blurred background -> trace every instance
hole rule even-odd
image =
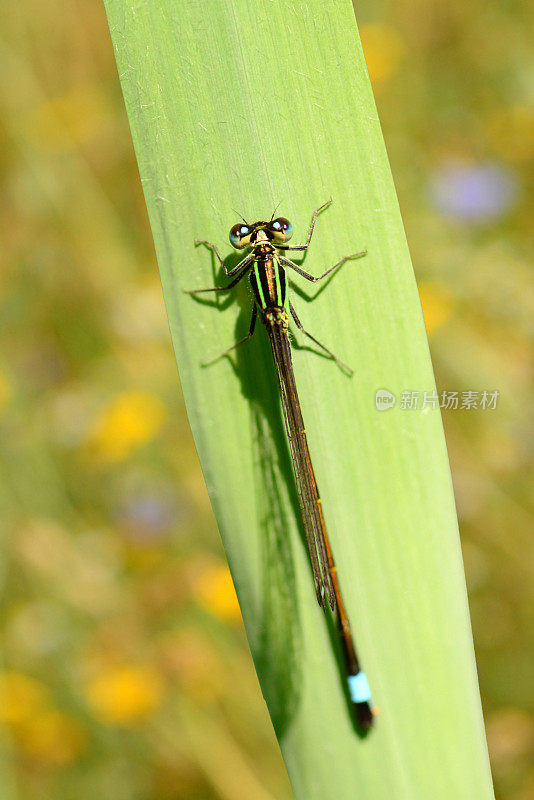
[[[84,1],[23,0],[4,8],[0,49],[1,145],[1,205],[0,498],[3,534],[0,688],[0,796],[20,800],[193,800],[284,800],[292,796],[251,661],[235,597],[186,418],[163,305],[154,252],[103,7]],[[482,697],[497,795],[500,800],[534,799],[534,573],[533,541],[528,492],[528,396],[531,364],[532,286],[528,270],[532,242],[534,131],[532,64],[527,33],[534,25],[525,2],[497,0],[361,0],[357,15],[420,288],[439,391],[499,391],[497,409],[443,410],[458,507]]]

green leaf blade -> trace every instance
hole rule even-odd
[[[242,607],[249,641],[297,798],[481,800],[492,797],[448,462],[439,409],[376,411],[375,392],[382,387],[400,398],[403,391],[433,391],[434,383],[420,306],[393,185],[350,3],[338,0],[287,5],[280,2],[232,0],[174,5],[160,0],[134,6],[108,0],[107,10],[161,271],[169,321],[192,429]],[[234,369],[226,359],[206,369],[200,368],[247,331],[251,298],[243,289],[216,310],[196,301],[182,291],[211,285],[214,277],[209,251],[193,245],[196,238],[214,240],[224,257],[231,251],[226,234],[235,220],[234,208],[248,219],[270,215],[275,205],[294,223],[295,240],[304,241],[312,210],[331,196],[335,202],[320,216],[304,268],[317,275],[344,255],[367,247],[368,257],[345,267],[311,305],[295,294],[295,304],[304,326],[357,371],[350,381],[330,363],[304,350],[295,349],[295,371],[326,519],[357,644],[381,713],[372,734],[363,741],[354,733],[324,616],[315,602],[313,585],[296,513],[295,496],[268,344],[262,331],[235,354]]]

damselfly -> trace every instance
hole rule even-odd
[[[301,333],[308,337],[346,373],[352,374],[352,370],[340,361],[330,350],[304,329],[296,314],[287,292],[286,268],[291,269],[304,278],[314,283],[320,281],[341,267],[346,261],[367,255],[364,251],[344,257],[318,277],[313,276],[282,255],[282,251],[306,251],[310,244],[318,214],[331,204],[331,199],[314,212],[305,244],[297,246],[286,245],[293,233],[291,222],[283,217],[249,224],[244,220],[231,228],[229,235],[230,243],[238,250],[253,248],[234,268],[228,270],[215,244],[207,241],[196,241],[211,249],[228,277],[233,279],[227,286],[193,290],[190,294],[205,292],[227,292],[248,275],[255,301],[248,334],[218,357],[224,357],[251,338],[254,334],[258,313],[268,333],[276,368],[287,435],[317,599],[324,611],[329,606],[334,616],[339,635],[344,658],[349,695],[359,724],[365,730],[372,725],[373,712],[368,681],[359,664],[338,580],[337,573],[325,525],[319,493],[310,455],[293,371],[290,342],[288,333],[290,315]]]

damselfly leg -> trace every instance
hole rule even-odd
[[[331,198],[314,211],[306,242],[304,245],[297,245],[289,246],[281,244],[277,244],[277,248],[288,251],[306,251],[310,244],[316,221],[319,214],[331,205],[332,200]]]
[[[255,329],[257,317],[257,308],[254,304],[248,334],[214,359],[203,364],[203,366],[210,366],[228,355],[253,337]]]
[[[289,309],[292,317],[298,329],[325,352],[339,367],[349,378],[354,374],[354,370],[335,356],[335,354],[319,341],[311,334],[305,330],[296,313],[291,301],[289,301]]]

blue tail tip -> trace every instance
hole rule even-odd
[[[371,692],[366,674],[362,670],[355,675],[348,676],[348,684],[349,692],[352,702],[357,703],[371,702]]]

